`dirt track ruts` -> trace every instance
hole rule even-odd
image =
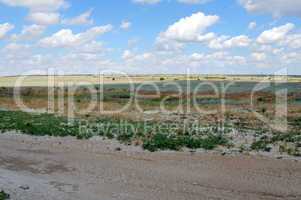
[[[0,138],[0,188],[11,194],[12,199],[21,200],[32,200],[49,199],[67,200],[72,199],[103,200],[124,199],[128,200],[179,199],[194,199],[198,200],[207,199],[227,199],[231,200],[240,199],[281,199],[285,200],[294,199],[301,199],[301,163],[293,160],[279,160],[271,158],[255,156],[223,156],[211,153],[167,152],[160,152],[154,153],[144,152],[137,147],[122,146],[114,141],[104,141],[100,138],[87,141],[82,141],[71,138],[59,138],[37,137],[9,134],[2,134]],[[29,185],[29,190],[19,189],[25,185]],[[122,151],[116,151],[115,147],[122,147]]]

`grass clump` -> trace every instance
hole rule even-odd
[[[215,148],[219,145],[223,145],[227,144],[227,139],[223,137],[220,135],[210,135],[203,137],[198,137],[187,135],[188,136],[170,135],[159,133],[157,133],[150,138],[146,139],[143,144],[143,148],[152,152],[154,151],[161,150],[179,150],[184,147],[185,147],[193,149],[203,148],[201,149],[211,150]]]
[[[45,135],[54,136],[79,136],[79,126],[77,122],[70,124],[66,118],[53,115],[49,114],[35,114],[16,111],[0,111],[0,129],[2,132],[13,131],[18,131],[27,134],[39,136]]]
[[[270,137],[263,137],[256,141],[251,145],[251,149],[253,150],[260,151],[270,151],[271,149],[270,145],[279,143],[281,144],[279,148],[281,153],[287,153],[288,155],[299,156],[300,156],[300,154],[297,146],[301,141],[301,135],[300,133],[296,131],[291,131],[293,132],[280,133],[282,132],[274,132],[272,136]],[[292,146],[293,147],[289,147],[285,144],[291,144]]]
[[[268,151],[268,144],[270,143],[264,140],[260,140],[258,141],[257,141],[253,143],[252,142],[251,149],[253,150],[260,151],[260,150],[264,151]]]
[[[0,194],[0,200],[6,200],[10,199],[10,195],[8,194],[3,191],[1,191]]]
[[[177,137],[164,134],[160,133],[156,133],[152,138],[146,139],[145,139],[143,144],[143,148],[152,152],[159,150],[178,150],[181,148],[181,144]]]
[[[283,142],[289,142],[296,143],[301,142],[301,133],[297,131],[291,131],[293,132],[283,133],[276,133],[271,139],[272,142],[282,141]]]

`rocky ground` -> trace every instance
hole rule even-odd
[[[143,151],[138,147],[123,146],[114,141],[104,140],[100,138],[95,138],[88,140],[79,140],[69,137],[64,138],[36,137],[12,134],[1,134],[0,139],[0,189],[10,194],[12,200],[38,200],[43,199],[56,200],[87,199],[91,200],[144,199],[150,200],[155,199],[215,199],[269,199],[273,200],[278,199],[288,200],[293,199],[301,199],[301,162],[293,159],[279,159],[256,155],[222,155],[218,153],[194,152],[159,152],[151,153]]]

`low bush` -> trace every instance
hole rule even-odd
[[[160,133],[159,133],[148,139],[144,140],[143,148],[150,151],[165,150],[179,150],[184,147],[185,147],[193,149],[203,148],[201,149],[211,150],[215,148],[219,145],[226,145],[227,143],[227,139],[219,135],[218,136],[214,135],[209,135],[203,138],[193,136],[189,135],[185,136],[172,135],[168,135]]]
[[[51,114],[35,114],[16,111],[0,111],[0,129],[2,132],[15,130],[27,134],[39,136],[45,135],[54,136],[77,136],[79,132],[79,127],[78,122],[75,121],[73,124],[68,123],[67,119],[63,117],[59,117]]]
[[[258,140],[260,141],[257,141],[253,143],[252,142],[251,149],[254,150],[258,151],[263,150],[263,151],[267,149],[268,142],[263,140]]]
[[[1,191],[0,194],[0,200],[6,200],[10,199],[10,195],[8,194],[3,191]]]

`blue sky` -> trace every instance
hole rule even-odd
[[[46,73],[49,69],[65,74],[99,73],[106,70],[136,74],[167,73],[184,73],[188,70],[193,73],[210,74],[220,73],[235,74],[273,74],[280,70],[286,69],[289,74],[301,74],[301,13],[301,0],[146,0],[109,0],[97,1],[88,0],[84,1],[76,0],[0,0],[0,70],[0,75],[14,75],[28,73]]]

